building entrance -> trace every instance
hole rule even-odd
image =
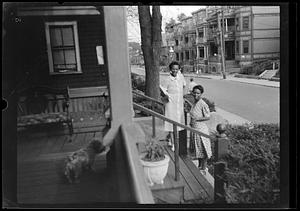
[[[233,41],[225,41],[225,60],[234,60],[235,58],[235,50],[234,45],[235,47],[235,42]]]

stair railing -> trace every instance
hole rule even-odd
[[[142,111],[152,116],[152,121],[154,125],[152,125],[153,127],[153,132],[152,136],[155,137],[156,132],[155,131],[155,118],[158,118],[164,121],[166,121],[172,124],[173,124],[174,142],[175,152],[175,180],[179,182],[179,139],[177,131],[178,131],[178,127],[184,128],[185,129],[191,132],[210,139],[213,140],[216,138],[201,132],[197,130],[183,124],[179,123],[164,116],[156,112],[146,108],[142,106],[137,104],[138,103],[133,103],[133,107],[138,110]]]
[[[133,108],[144,112],[152,116],[152,137],[155,138],[156,136],[156,124],[155,118],[158,118],[169,123],[173,124],[174,143],[175,153],[174,151],[175,163],[175,182],[180,180],[179,174],[180,170],[179,161],[179,137],[177,131],[178,127],[180,127],[195,134],[208,138],[215,144],[214,151],[214,157],[215,155],[214,164],[214,199],[216,203],[226,203],[225,195],[225,191],[224,184],[227,183],[226,176],[225,172],[227,167],[227,163],[221,160],[228,154],[228,150],[229,140],[225,133],[225,126],[222,124],[218,124],[216,128],[218,133],[215,137],[201,132],[191,127],[187,126],[187,114],[185,111],[185,125],[170,119],[154,111],[144,107],[136,103],[133,103]],[[144,97],[154,102],[163,103],[152,98],[138,93],[142,97]],[[186,103],[190,103],[188,100],[184,99]]]

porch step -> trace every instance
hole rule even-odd
[[[259,75],[261,78],[268,79],[272,78],[277,73],[278,69],[274,69],[276,70],[265,70],[263,73]]]
[[[178,204],[183,203],[184,199],[184,186],[182,182],[173,182],[175,183],[173,186],[169,187],[162,187],[165,185],[157,185],[157,184],[152,187],[151,188],[152,193],[156,204],[166,204],[164,203],[171,204]],[[171,181],[171,179],[166,179],[165,177],[165,180],[167,180]]]

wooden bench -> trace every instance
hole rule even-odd
[[[17,92],[18,100],[18,104],[17,113],[18,111],[17,125],[18,129],[25,129],[37,127],[39,128],[42,127],[57,124],[64,125],[68,126],[70,138],[72,137],[73,133],[73,125],[72,120],[70,116],[69,109],[70,102],[69,93],[69,88],[67,87],[62,89],[54,88],[43,86],[32,86]]]

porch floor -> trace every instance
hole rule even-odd
[[[69,142],[69,135],[57,135],[51,136],[47,131],[44,135],[40,133],[37,137],[32,134],[18,134],[17,157],[17,196],[18,204],[25,207],[29,206],[62,207],[91,207],[95,206],[99,207],[99,203],[110,202],[114,202],[113,189],[111,178],[106,168],[106,153],[101,154],[96,158],[94,166],[94,171],[83,173],[79,184],[69,184],[66,179],[63,173],[65,156],[70,152],[77,150],[88,143],[94,136],[102,138],[102,132],[89,131],[91,132],[79,133],[73,135],[73,141]]]

